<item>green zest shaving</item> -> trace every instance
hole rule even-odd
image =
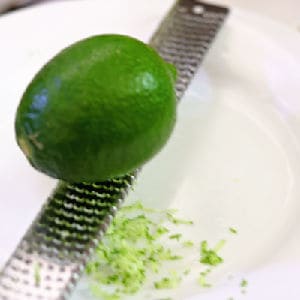
[[[244,279],[243,279],[240,284],[241,288],[242,286],[243,288],[248,286],[248,281]]]
[[[163,277],[161,280],[154,282],[154,285],[156,289],[169,289],[176,288],[180,283],[182,279],[176,272],[172,272],[169,277]]]
[[[92,282],[90,286],[90,291],[91,289],[92,294],[98,298],[108,300],[117,300],[121,299],[121,297],[118,293],[114,293],[106,292],[98,283]]]
[[[34,266],[34,278],[35,286],[39,286],[41,282],[41,277],[40,270],[41,272],[40,266],[37,262]]]
[[[248,281],[244,279],[243,279],[240,284],[241,289],[241,293],[245,294],[246,292],[246,288],[248,285]]]
[[[195,223],[193,221],[189,220],[185,220],[177,218],[174,216],[174,212],[173,211],[169,211],[168,210],[167,215],[168,220],[174,224],[179,225],[177,224],[192,225]]]
[[[105,235],[104,239],[98,246],[94,257],[87,265],[86,272],[91,282],[91,291],[94,295],[106,300],[114,300],[121,299],[128,294],[133,294],[140,290],[144,284],[148,273],[151,272],[154,274],[158,273],[164,262],[182,259],[182,256],[178,255],[171,250],[162,239],[170,230],[166,225],[177,224],[191,224],[193,222],[175,218],[175,211],[168,210],[162,211],[145,208],[140,201],[128,206],[124,207],[119,211]],[[169,275],[157,280],[153,284],[156,289],[166,289],[173,288],[179,285],[181,281],[181,277],[174,272]],[[170,234],[169,239],[177,241],[182,237],[180,233]]]
[[[229,230],[231,233],[236,234],[238,233],[237,229],[236,229],[232,227],[230,227]]]
[[[201,242],[200,253],[200,262],[205,265],[209,265],[211,267],[215,267],[221,263],[223,262],[223,258],[220,257],[217,252],[219,252],[225,244],[226,240],[222,240],[217,243],[217,244],[213,249],[209,249],[207,241],[203,241]],[[210,286],[212,285],[207,283],[207,275],[211,272],[211,268],[207,269],[206,270],[206,271],[200,273],[200,275],[198,279],[198,283],[199,283],[201,287],[212,287]]]
[[[225,244],[225,240],[221,240],[215,247],[214,249],[210,249],[209,250],[207,241],[203,241],[202,240],[200,252],[201,250],[201,255],[200,262],[207,265],[214,266],[215,266],[223,262],[223,260],[217,253],[224,245]]]
[[[188,240],[189,241],[185,241],[181,244],[185,247],[193,247],[194,245],[194,243],[193,242]]]
[[[182,261],[183,265],[183,270],[180,274],[174,271],[164,274],[160,276],[163,265],[168,261],[170,262],[184,259],[184,257],[175,253],[173,249],[181,250],[179,249],[192,248],[195,242],[188,240],[182,240],[182,233],[173,233],[171,230],[180,225],[192,225],[194,221],[181,219],[176,216],[177,210],[159,210],[144,207],[141,202],[135,202],[134,204],[121,208],[108,229],[102,242],[97,246],[95,256],[87,265],[86,272],[90,280],[90,286],[92,294],[104,300],[116,300],[123,299],[127,295],[134,294],[140,290],[144,285],[150,273],[154,276],[152,284],[155,289],[172,289],[178,287],[182,281],[183,277],[190,273],[190,268],[185,268],[185,261]],[[200,242],[200,264],[210,267],[201,272],[198,278],[198,282],[201,287],[207,288],[211,286],[207,281],[208,274],[217,266],[223,262],[223,258],[218,254],[225,244],[225,240],[220,240],[214,248],[210,248],[207,241]],[[241,285],[243,288],[247,286],[247,282],[242,280]],[[233,228],[229,228],[232,233],[238,232]],[[172,243],[177,243],[173,248]]]
[[[208,274],[211,272],[211,269],[206,269],[205,271],[200,273],[200,275],[198,279],[198,283],[199,283],[201,287],[206,287],[204,288],[212,287],[210,286],[212,285],[207,283],[207,279],[206,279]]]
[[[182,236],[182,234],[178,233],[176,234],[170,235],[169,238],[172,239],[176,239],[178,242],[179,240]]]
[[[189,274],[191,270],[190,269],[186,269],[183,273],[184,275],[188,275]]]
[[[207,273],[205,272],[201,272],[199,277],[198,282],[200,286],[205,288],[212,287],[210,286],[212,285],[207,283],[207,278],[206,280]]]

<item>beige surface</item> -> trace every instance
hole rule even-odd
[[[253,11],[262,15],[264,15],[275,20],[275,21],[279,21],[284,23],[297,30],[300,30],[300,1],[298,0],[253,0],[211,0],[212,2],[240,8]]]
[[[212,2],[225,5],[237,7],[243,9],[249,10],[271,18],[277,21],[282,22],[288,25],[292,28],[296,30],[300,31],[300,0],[264,0],[207,0],[208,2]],[[5,10],[12,6],[16,6],[31,2],[32,0],[0,0],[0,12]],[[40,0],[43,1],[54,1],[52,0]],[[63,1],[65,0],[58,0]]]

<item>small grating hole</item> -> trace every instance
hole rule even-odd
[[[186,13],[188,11],[187,7],[183,6],[180,6],[177,8],[178,12],[182,13]]]
[[[26,259],[25,261],[25,265],[26,264],[28,265],[32,263],[32,260],[30,259]]]

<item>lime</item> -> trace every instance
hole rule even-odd
[[[132,37],[111,34],[94,36],[80,41],[62,50],[38,72],[29,85],[23,95],[17,111],[15,125],[17,142],[32,166],[50,176],[70,182],[91,182],[104,180],[125,174],[141,166],[160,150],[169,138],[175,123],[176,115],[176,98],[174,89],[176,73],[174,66],[165,62],[154,49]]]

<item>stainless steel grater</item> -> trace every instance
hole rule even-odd
[[[60,182],[23,238],[0,274],[0,300],[60,300],[67,299],[83,272],[86,264],[92,255],[95,248],[101,239],[118,209],[124,200],[128,191],[134,182],[137,172],[122,177],[97,183],[84,183],[72,184],[64,182]],[[178,73],[178,80],[176,86],[177,100],[181,98],[207,51],[228,14],[227,8],[207,4],[197,0],[179,0],[167,15],[150,41],[150,45],[157,49],[163,58],[177,67]]]

